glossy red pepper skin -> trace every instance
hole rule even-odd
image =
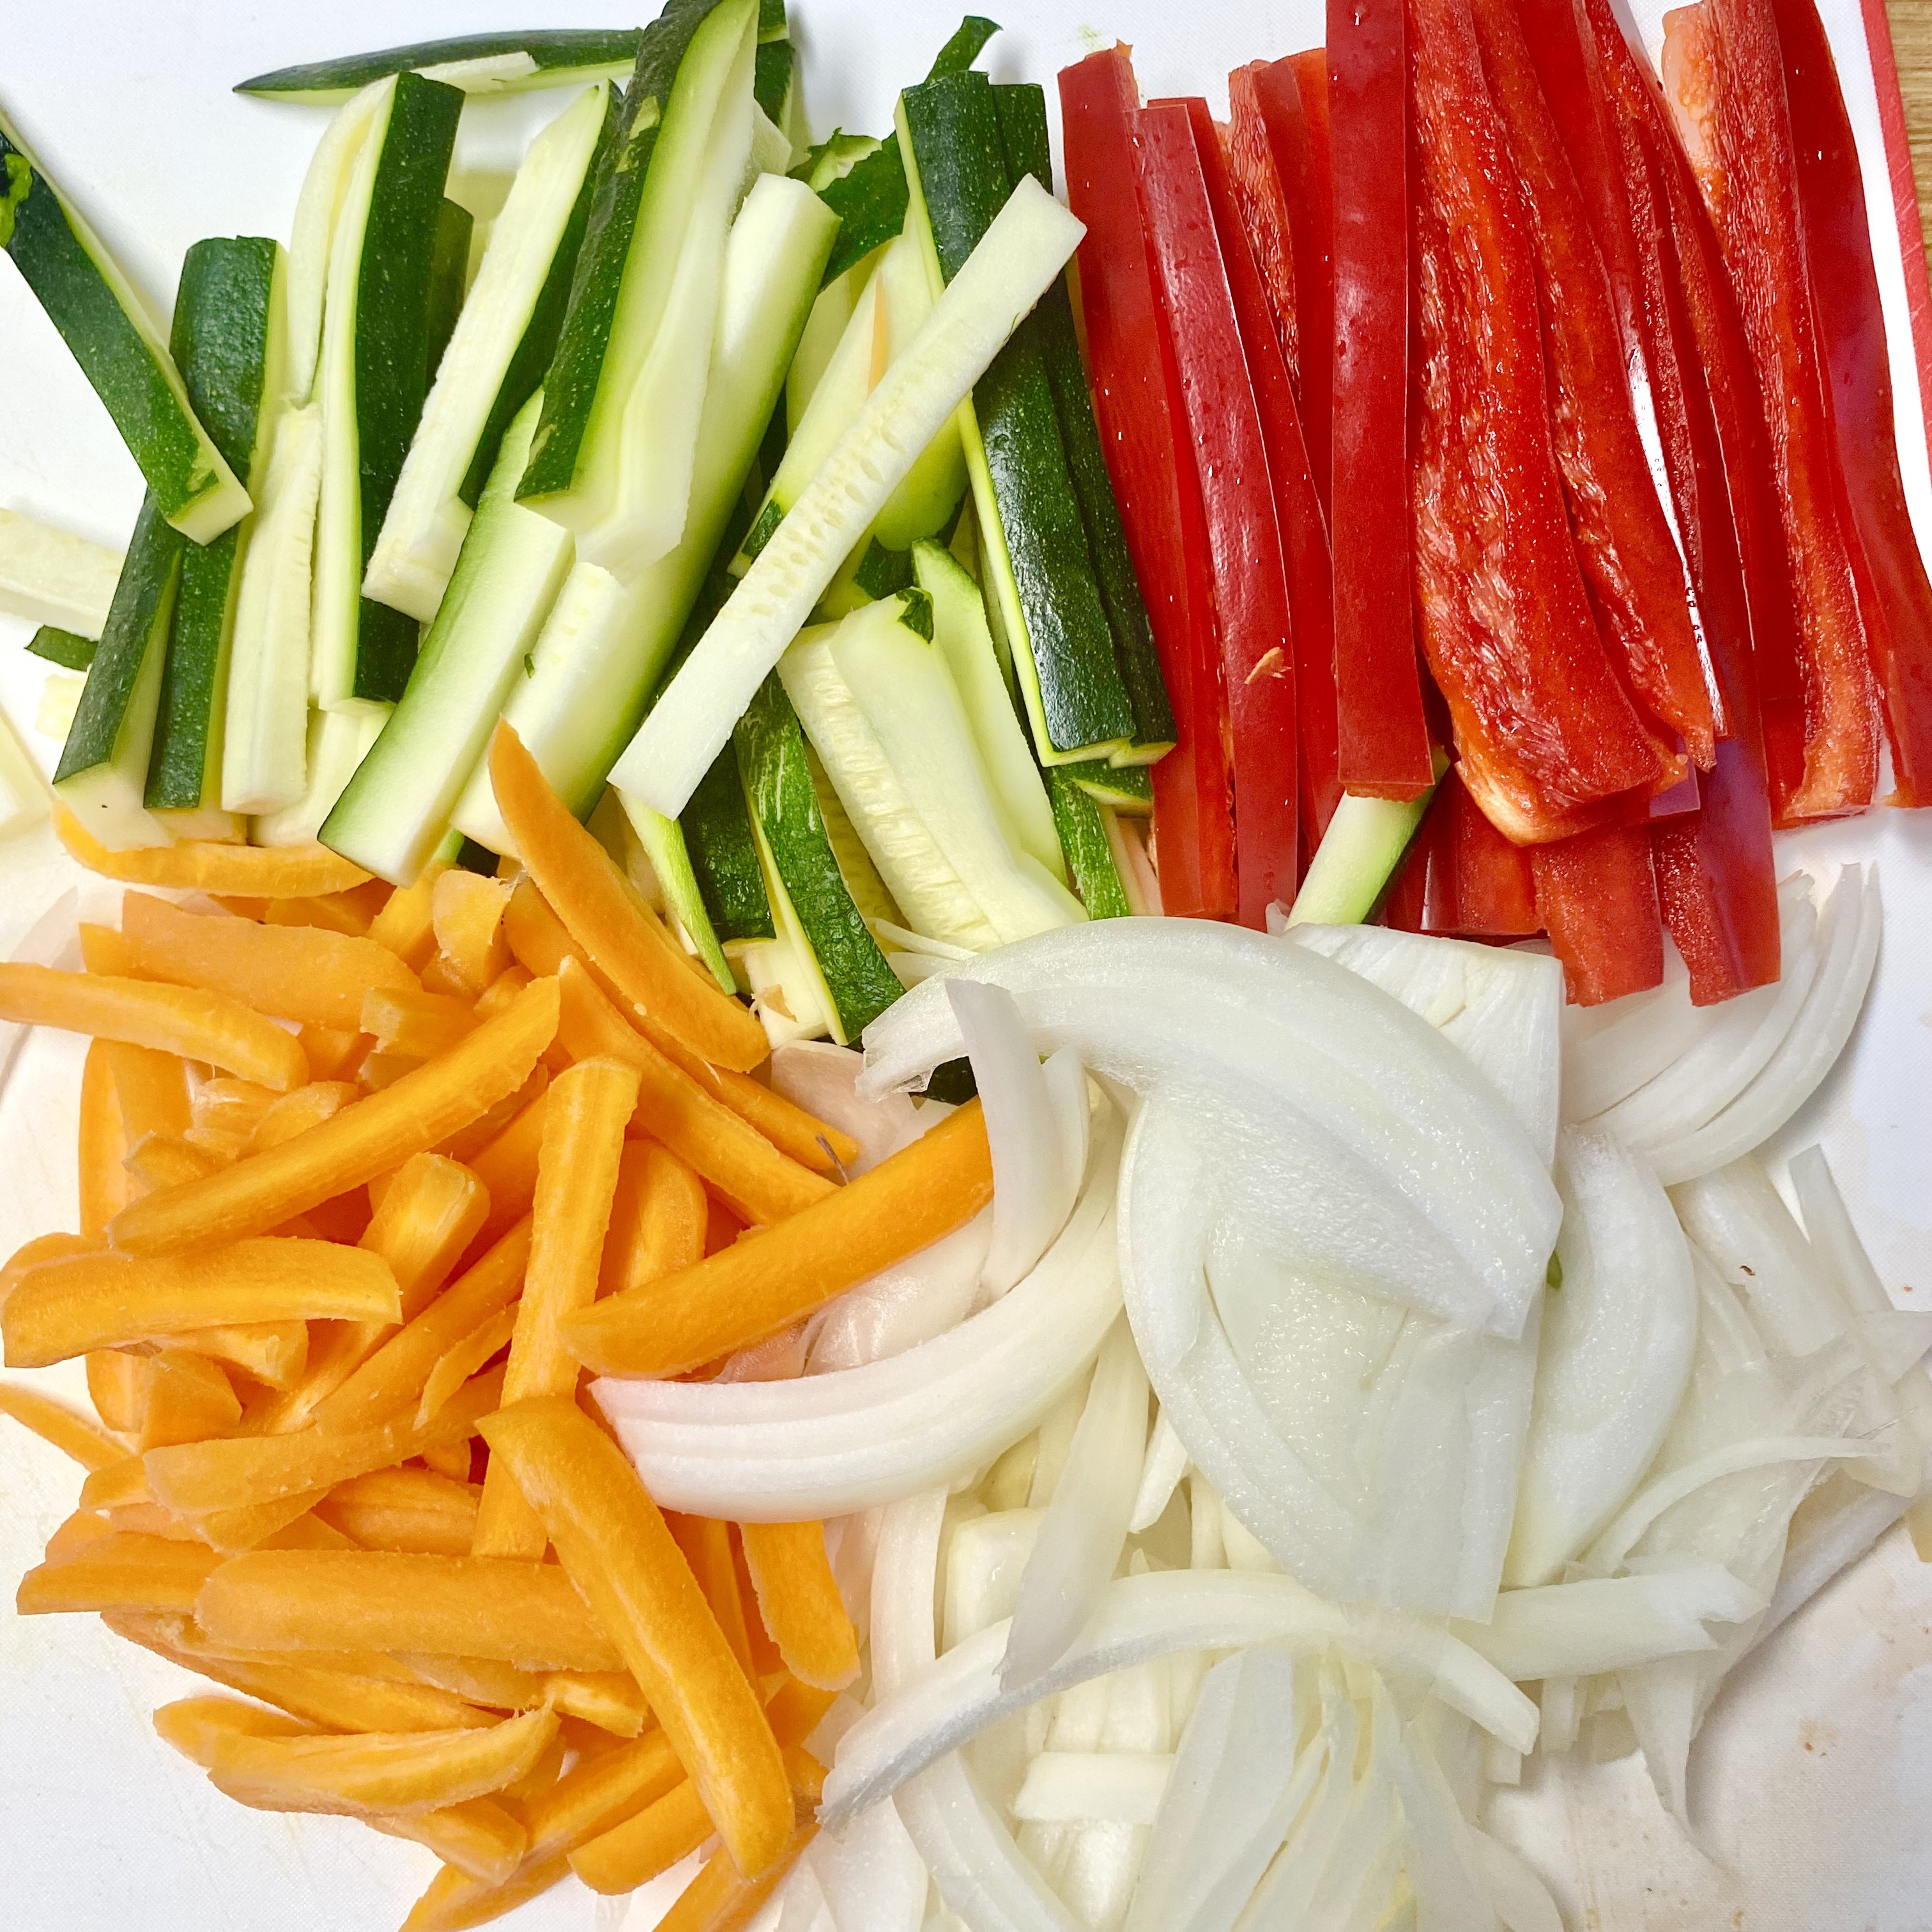
[[[1878,696],[1857,595],[1843,500],[1844,485],[1823,368],[1798,198],[1798,162],[1771,0],[1707,0],[1669,16],[1663,64],[1666,98],[1713,220],[1755,370],[1793,588],[1805,682],[1804,764],[1802,781],[1784,808],[1794,820],[1842,815],[1869,805],[1876,787],[1879,740]]]
[[[1126,50],[1115,47],[1061,71],[1064,168],[1070,206],[1088,228],[1078,252],[1081,300],[1097,420],[1133,563],[1145,597],[1178,730],[1176,748],[1152,767],[1156,852],[1165,910],[1174,915],[1231,919],[1236,910],[1233,827],[1210,580],[1204,574],[1206,542],[1194,465],[1188,446],[1178,370],[1165,333],[1138,196],[1132,136],[1139,96]]]
[[[1249,249],[1264,288],[1272,332],[1298,395],[1301,385],[1302,332],[1300,323],[1294,238],[1285,180],[1260,98],[1260,80],[1268,64],[1258,62],[1228,75],[1230,114],[1221,146]]]
[[[1556,445],[1580,562],[1605,635],[1641,708],[1682,740],[1699,767],[1711,766],[1718,725],[1689,608],[1686,574],[1638,428],[1616,303],[1586,203],[1547,100],[1514,0],[1472,0],[1484,69],[1523,191],[1540,293]]]
[[[1529,936],[1540,930],[1531,853],[1504,838],[1475,806],[1453,766],[1441,782],[1405,869],[1383,912],[1384,923],[1403,929],[1440,936],[1474,938],[1514,938]]]
[[[1403,0],[1328,0],[1327,45],[1334,206],[1331,517],[1340,776],[1348,792],[1400,800],[1420,797],[1435,781],[1415,646],[1403,450],[1408,447],[1409,305],[1406,28]]]
[[[1595,1005],[1659,985],[1663,976],[1663,932],[1649,832],[1640,828],[1604,826],[1559,843],[1537,848],[1532,854],[1539,916],[1564,970],[1568,999],[1574,1005]]]
[[[1571,536],[1550,424],[1533,248],[1520,189],[1490,94],[1466,0],[1410,0],[1410,56],[1418,161],[1416,248],[1421,367],[1417,440],[1411,466],[1416,596],[1428,662],[1451,712],[1465,782],[1492,823],[1516,843],[1544,842],[1590,823],[1590,808],[1624,792],[1648,793],[1677,775],[1624,695],[1592,615]]]
[[[1273,331],[1263,277],[1251,251],[1228,163],[1204,100],[1186,100],[1261,423],[1284,551],[1294,638],[1299,740],[1300,811],[1303,870],[1340,802],[1330,551],[1290,375]]]
[[[1238,915],[1243,925],[1263,930],[1270,903],[1292,902],[1299,875],[1294,647],[1285,559],[1266,446],[1192,118],[1184,102],[1144,107],[1136,118],[1134,140],[1141,199],[1198,476],[1220,634],[1234,778]]]
[[[1890,370],[1862,173],[1829,43],[1813,0],[1773,0],[1792,122],[1808,257],[1852,535],[1854,573],[1884,704],[1898,805],[1932,806],[1932,589],[1906,508],[1898,463]]]

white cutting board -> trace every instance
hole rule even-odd
[[[1532,1851],[1580,1932],[1923,1932],[1932,1921],[1932,1582],[1897,1532],[1733,1680],[1694,1755],[1694,1798],[1710,1862],[1662,1816],[1636,1760],[1549,1781],[1499,1807],[1499,1827]],[[267,1817],[232,1806],[153,1736],[153,1706],[208,1686],[113,1640],[91,1618],[16,1618],[0,1608],[0,1926],[8,1932],[262,1932],[284,1927],[388,1932],[434,1870],[431,1855],[337,1820]],[[186,247],[208,233],[286,235],[298,184],[326,111],[245,100],[228,92],[235,80],[300,59],[544,19],[574,26],[620,16],[539,0],[335,0],[328,8],[274,6],[266,0],[66,0],[9,15],[0,101],[164,315]],[[1889,1286],[1932,1284],[1932,822],[1888,813],[1787,841],[1793,863],[1879,857],[1889,921],[1876,988],[1848,1062],[1784,1139],[1792,1149],[1822,1136]],[[10,267],[0,266],[0,503],[121,545],[139,503],[139,476],[75,364]],[[1322,9],[1304,0],[1189,5],[1169,0],[1030,0],[988,51],[995,77],[1043,82],[1058,138],[1057,70],[1116,38],[1130,42],[1148,96],[1203,92],[1222,113],[1229,68],[1318,43]],[[885,129],[896,88],[920,75],[959,16],[930,0],[796,0],[795,24],[813,130]],[[0,1102],[0,1252],[74,1217],[77,1042],[44,1033],[32,1037]],[[1932,485],[1872,70],[1856,0],[1825,1],[1859,138],[1893,356],[1906,487],[1922,539],[1932,530]],[[0,1579],[20,1574],[75,1500],[74,1466],[0,1424]],[[0,845],[0,957],[78,874],[45,833]],[[502,1922],[520,1932],[648,1932],[676,1887],[602,1904],[573,1880]],[[466,116],[458,165],[478,176],[505,170],[565,96],[542,95],[476,106]],[[58,747],[31,731],[45,669],[22,651],[30,628],[0,615],[0,704],[50,766]],[[78,1376],[53,1373],[46,1384],[78,1393]],[[1638,10],[1654,40],[1660,6]]]

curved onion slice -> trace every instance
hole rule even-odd
[[[1130,1532],[1137,1534],[1148,1528],[1162,1515],[1186,1472],[1188,1462],[1186,1449],[1163,1411],[1158,1414],[1146,1448],[1140,1482],[1129,1525]]]
[[[1046,1695],[1175,1651],[1233,1648],[1264,1642],[1337,1651],[1413,1681],[1516,1749],[1529,1748],[1538,1728],[1534,1705],[1484,1658],[1437,1624],[1405,1612],[1324,1602],[1286,1576],[1176,1572],[1133,1576],[1112,1582],[1080,1639],[1052,1670],[1016,1691],[1002,1691],[998,1675],[1010,1631],[998,1623],[963,1642],[866,1713],[842,1738],[820,1818],[832,1830],[986,1728]]]
[[[1120,1306],[1114,1212],[1119,1128],[1111,1116],[1096,1136],[1091,1174],[1083,1198],[1058,1240],[1026,1280],[987,1310],[905,1353],[855,1368],[782,1382],[732,1384],[599,1379],[591,1390],[652,1495],[668,1508],[735,1521],[796,1521],[844,1515],[955,1478],[986,1461],[1032,1429],[1090,1361]]]
[[[1091,1071],[1144,1093],[1166,1083],[1192,1083],[1212,1101],[1244,1090],[1257,1096],[1271,1129],[1300,1156],[1358,1165],[1433,1232],[1431,1243],[1408,1246],[1406,1266],[1388,1265],[1385,1288],[1392,1298],[1418,1300],[1415,1277],[1442,1258],[1455,1262],[1472,1294],[1460,1306],[1422,1300],[1435,1311],[1516,1334],[1537,1293],[1561,1214],[1544,1163],[1509,1106],[1454,1047],[1396,1000],[1307,948],[1202,921],[1108,921],[1037,936],[978,959],[958,976],[1004,986],[1015,995],[1037,1048],[1074,1047]],[[881,1093],[914,1082],[959,1052],[962,1042],[944,985],[920,987],[868,1028],[863,1093]],[[1312,1186],[1295,1205],[1319,1210],[1322,1196]],[[1292,1235],[1300,1216],[1280,1216]]]
[[[984,1210],[973,1220],[894,1267],[885,1270],[832,1303],[811,1324],[806,1369],[810,1375],[852,1368],[897,1354],[946,1331],[968,1315],[977,1294],[992,1225],[990,1210]]]
[[[771,1083],[776,1091],[819,1120],[849,1135],[862,1148],[860,1160],[846,1172],[852,1177],[864,1173],[913,1137],[917,1111],[904,1094],[861,1100],[855,1096],[855,1084],[862,1068],[862,1058],[853,1049],[823,1041],[796,1041],[778,1047],[771,1057]]]
[[[1657,1452],[1682,1398],[1696,1343],[1698,1299],[1690,1250],[1669,1198],[1641,1160],[1604,1136],[1567,1128],[1561,1136],[1556,1176],[1566,1210],[1558,1246],[1562,1288],[1546,1298],[1540,1339],[1534,1396],[1504,1580],[1510,1588],[1552,1582],[1628,1497]]]

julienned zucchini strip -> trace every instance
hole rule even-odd
[[[714,763],[680,820],[691,866],[701,891],[709,921],[718,940],[728,943],[772,938],[776,932],[734,752],[729,748]]]
[[[234,92],[312,104],[337,104],[369,83],[409,70],[474,92],[518,92],[625,77],[636,59],[640,32],[632,29],[542,29],[462,35],[292,66],[262,74],[236,85]]]
[[[260,238],[217,238],[196,243],[186,255],[177,302],[172,344],[193,404],[229,464],[259,500],[267,472],[270,442],[287,375],[286,258],[278,242]],[[244,557],[256,526],[252,519],[204,546],[190,546],[183,558],[180,588],[167,652],[143,802],[151,812],[208,816],[170,822],[178,835],[218,836],[239,830],[220,810],[230,646]]]
[[[1162,675],[1151,629],[1108,472],[1074,322],[1067,283],[1064,278],[1043,297],[1034,318],[1066,454],[1124,682],[1133,708],[1136,728],[1130,747],[1115,754],[1115,763],[1128,765],[1150,765],[1174,746],[1177,727]],[[1043,90],[1036,85],[999,84],[993,90],[1010,178],[1030,173],[1051,192],[1052,164]]]
[[[69,670],[85,672],[91,664],[98,648],[98,641],[54,626],[41,626],[26,647],[30,653]]]
[[[468,268],[475,219],[467,208],[446,196],[440,204],[433,248],[430,274],[426,295],[425,368],[427,380],[433,385],[455,329],[468,286]]]
[[[1078,890],[1090,919],[1127,916],[1132,910],[1113,853],[1100,804],[1075,775],[1080,766],[1051,767],[1046,774],[1055,824]]]
[[[13,511],[0,507],[0,610],[98,640],[105,624],[123,562],[122,553]]]
[[[406,72],[396,76],[374,116],[333,234],[319,378],[325,450],[316,544],[313,695],[326,709],[358,701],[390,703],[400,697],[418,649],[416,621],[362,595],[364,574],[422,414],[428,385],[429,309],[436,230],[463,96],[458,89]]]
[[[434,620],[506,427],[537,388],[556,346],[578,250],[589,218],[592,172],[600,142],[616,131],[617,109],[606,82],[586,91],[536,138],[524,160],[495,224],[470,298],[461,304],[370,560],[363,588],[368,596],[427,623]]]
[[[39,166],[10,121],[0,113],[0,239],[101,399],[141,470],[162,520],[194,542],[206,544],[239,520],[250,506],[246,491],[196,416],[176,367],[140,297],[91,228]]]
[[[855,903],[838,865],[816,793],[802,730],[776,674],[769,676],[734,731],[734,744],[778,932],[791,941],[808,976],[815,979],[836,1040],[843,1045],[857,1039],[866,1025],[899,998],[903,989]]]
[[[998,600],[1040,759],[1048,764],[1110,754],[1132,740],[1137,722],[1122,677],[1060,430],[1037,316],[1022,322],[959,413],[980,524],[993,568],[988,591]],[[898,112],[911,200],[908,224],[927,247],[929,270],[941,286],[956,276],[1007,200],[1012,188],[992,86],[983,74],[970,70],[925,83],[902,94]]]

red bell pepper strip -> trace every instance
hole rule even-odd
[[[1300,803],[1303,871],[1340,802],[1330,554],[1289,374],[1271,326],[1264,280],[1243,224],[1232,172],[1204,100],[1186,100],[1259,416],[1286,558],[1294,648],[1299,738]]]
[[[1080,296],[1097,419],[1132,559],[1144,592],[1178,727],[1177,747],[1153,766],[1156,848],[1164,908],[1172,915],[1229,918],[1236,910],[1233,830],[1210,583],[1190,572],[1190,556],[1204,555],[1206,544],[1193,461],[1183,441],[1186,424],[1177,369],[1162,320],[1137,190],[1132,130],[1139,95],[1125,49],[1099,52],[1060,73],[1065,176],[1071,208],[1088,227],[1078,254]]]
[[[1645,795],[1680,775],[1640,722],[1618,680],[1592,615],[1572,538],[1550,426],[1534,263],[1522,194],[1489,92],[1466,0],[1410,0],[1410,62],[1418,143],[1417,258],[1422,372],[1412,486],[1416,592],[1424,648],[1454,719],[1464,782],[1497,827],[1519,844],[1562,837],[1591,821],[1582,808],[1640,788]],[[1342,697],[1346,783],[1347,692]]]
[[[1331,516],[1340,777],[1348,792],[1405,800],[1421,796],[1435,781],[1416,655],[1402,453],[1408,446],[1409,302],[1406,34],[1402,0],[1328,0],[1327,43],[1334,205],[1334,335]]]
[[[1326,516],[1330,500],[1335,298],[1334,264],[1334,202],[1326,50],[1318,47],[1271,64],[1261,88],[1262,104],[1286,188],[1295,253],[1298,309],[1303,332],[1301,408],[1316,484]]]
[[[1854,572],[1885,706],[1898,805],[1932,806],[1932,590],[1906,508],[1898,464],[1890,369],[1860,164],[1828,41],[1813,0],[1774,0],[1796,150],[1807,254],[1852,532]]]
[[[1385,925],[1434,935],[1477,938],[1525,938],[1541,930],[1530,852],[1507,841],[1476,806],[1452,766],[1441,783],[1402,874],[1383,912]]]
[[[1577,1005],[1594,1005],[1660,984],[1663,974],[1662,928],[1649,833],[1642,829],[1610,826],[1594,829],[1570,839],[1535,848],[1532,854],[1539,915],[1564,969],[1569,1000]]]
[[[1806,684],[1804,772],[1785,809],[1795,819],[1844,814],[1870,804],[1876,785],[1879,733],[1877,693],[1861,616],[1843,507],[1844,479],[1826,391],[1798,200],[1798,160],[1771,0],[1708,0],[1668,16],[1663,66],[1666,99],[1710,212],[1739,307],[1769,435],[1772,472],[1792,572]]]
[[[1230,118],[1225,128],[1225,160],[1252,256],[1264,287],[1273,332],[1298,395],[1302,381],[1295,248],[1285,180],[1277,161],[1260,100],[1259,81],[1268,64],[1259,62],[1229,74]]]
[[[1220,639],[1234,778],[1238,918],[1245,925],[1262,930],[1270,903],[1292,902],[1298,878],[1297,744],[1294,649],[1284,554],[1262,426],[1189,109],[1178,101],[1144,107],[1134,124],[1141,199],[1198,472]]]
[[[1490,87],[1520,181],[1540,287],[1558,459],[1564,476],[1580,560],[1605,634],[1642,708],[1683,739],[1697,766],[1710,767],[1718,724],[1688,604],[1686,574],[1638,428],[1612,286],[1578,182],[1543,89],[1514,0],[1473,0],[1472,10]]]

